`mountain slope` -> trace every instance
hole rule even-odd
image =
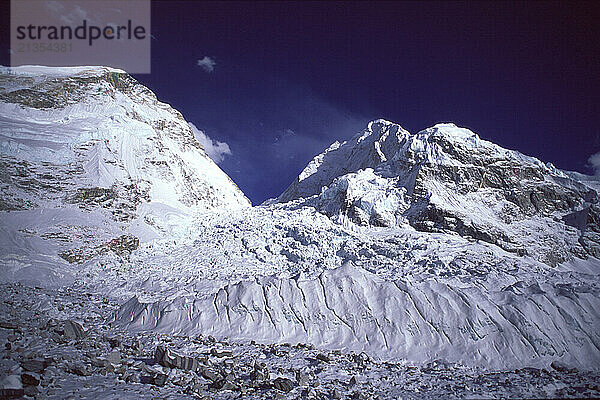
[[[48,68],[44,67],[3,68],[0,72],[0,207],[3,212],[2,257],[13,262],[9,275],[22,276],[29,263],[14,256],[24,249],[14,242],[32,242],[30,256],[38,258],[44,253],[48,263],[62,262],[57,255],[71,263],[79,263],[92,258],[101,252],[128,253],[142,241],[166,235],[191,212],[219,208],[243,208],[251,205],[238,188],[205,153],[180,113],[156,99],[153,93],[122,71],[103,67]]]
[[[365,130],[343,144],[336,143],[312,160],[291,186],[279,198],[280,202],[296,201],[303,205],[310,205],[341,222],[346,221],[365,226],[400,226],[407,224],[422,232],[449,232],[491,243],[511,252],[530,255],[552,266],[575,257],[599,256],[600,250],[598,194],[593,187],[551,165],[480,139],[477,134],[451,124],[440,124],[413,135],[395,124],[382,119],[370,123]]]

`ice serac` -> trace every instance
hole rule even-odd
[[[292,279],[264,278],[227,285],[210,296],[192,299],[187,298],[144,304],[133,298],[123,306],[115,320],[133,330],[152,330],[173,333],[204,334],[265,342],[309,342],[319,347],[367,352],[385,359],[400,359],[422,363],[441,360],[495,369],[548,366],[552,361],[560,359],[572,366],[594,369],[599,361],[598,310],[600,303],[597,290],[572,280],[567,272],[539,281],[522,269],[523,279],[516,279],[510,274],[495,274],[481,277],[478,283],[453,279],[417,279],[413,276],[389,280],[348,263],[336,269],[323,271],[318,277],[309,279],[299,276]],[[557,284],[556,279],[566,278],[563,284]]]
[[[338,222],[347,221],[362,226],[396,226],[409,225],[420,231],[453,233],[491,243],[511,252],[531,256],[552,266],[576,257],[598,256],[600,250],[598,194],[596,186],[572,173],[559,170],[551,165],[481,139],[476,133],[452,124],[439,124],[412,135],[397,124],[381,119],[370,123],[365,130],[342,144],[336,143],[313,159],[295,181],[279,198],[280,202],[294,202],[315,207]]]
[[[14,276],[26,276],[31,262],[15,255],[27,250],[38,267],[44,258],[48,265],[58,262],[80,263],[108,250],[124,255],[143,241],[165,235],[190,212],[221,208],[241,208],[250,206],[249,201],[229,178],[206,154],[181,114],[166,104],[160,102],[152,92],[123,71],[104,67],[75,67],[61,68],[28,66],[0,69],[0,222],[2,226],[2,256],[12,267],[2,273]]]

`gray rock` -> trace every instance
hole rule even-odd
[[[115,369],[115,373],[120,375],[124,375],[127,371],[127,366],[125,365],[120,365],[119,367]]]
[[[240,386],[234,382],[230,381],[231,380],[226,380],[221,389],[222,390],[228,390],[235,391],[240,389]]]
[[[296,371],[296,379],[298,386],[307,386],[309,383],[310,378],[308,374],[305,373],[300,371]]]
[[[106,360],[103,366],[104,370],[104,371],[110,373],[115,372],[115,366],[111,363],[107,361]]]
[[[71,320],[67,320],[64,324],[63,331],[64,336],[69,339],[79,340],[84,338],[86,336],[86,332],[80,324],[76,322]]]
[[[215,349],[217,348],[211,348],[210,353],[211,355],[219,358],[226,357],[231,357],[233,352],[226,350],[220,352]]]
[[[331,361],[329,357],[327,355],[320,353],[316,356],[316,359],[324,362],[329,363]]]
[[[46,363],[45,360],[35,359],[28,359],[30,360],[25,360],[21,362],[21,367],[26,371],[32,372],[39,373],[43,372],[46,367]]]
[[[166,383],[167,379],[167,375],[165,374],[159,373],[154,376],[150,375],[144,375],[140,376],[139,381],[140,383],[145,384],[149,384],[157,386],[164,386]]]
[[[121,358],[120,352],[115,350],[115,351],[110,352],[106,357],[107,361],[108,361],[113,364],[120,364],[122,359]]]
[[[280,378],[276,378],[273,382],[273,387],[276,389],[287,393],[294,389],[295,385],[295,383],[291,380],[287,378],[286,378],[278,377]]]
[[[162,372],[146,364],[142,364],[141,367],[142,372],[146,374],[153,375],[155,375]]]
[[[70,372],[76,375],[81,376],[90,376],[91,374],[88,369],[87,366],[81,363],[74,363],[76,364],[72,364],[69,368]]]
[[[36,386],[25,386],[23,390],[24,391],[24,395],[30,397],[35,397],[38,395],[39,391],[38,387]]]
[[[223,378],[224,377],[220,374],[212,370],[207,368],[204,368],[199,371],[201,375],[202,376],[207,379],[208,379],[213,382],[217,381]]]
[[[202,391],[206,389],[206,386],[198,383],[196,383],[192,385],[187,387],[184,391],[187,394],[198,394],[202,392]]]
[[[270,376],[269,372],[265,365],[260,363],[255,362],[254,366],[254,370],[250,373],[250,376],[251,380],[258,382],[268,381]]]
[[[164,386],[166,383],[167,379],[167,375],[166,374],[158,373],[153,379],[153,384],[156,386]]]
[[[134,372],[128,372],[124,377],[125,382],[130,383],[139,383],[140,380],[138,375]]]
[[[197,371],[200,366],[200,363],[198,359],[191,357],[180,355],[163,346],[158,346],[155,351],[155,362],[165,367],[170,368],[177,368],[186,370]]]
[[[26,372],[21,375],[21,380],[23,385],[26,386],[38,386],[40,383],[39,375],[30,372]]]
[[[103,360],[96,357],[92,357],[90,361],[91,365],[94,367],[103,367],[106,365],[107,361],[108,360]]]
[[[226,380],[224,379],[217,379],[209,384],[208,388],[214,390],[218,390],[222,389],[226,382]]]
[[[132,344],[131,347],[131,348],[135,353],[140,354],[142,353],[143,347],[141,342],[139,339],[135,339]]]

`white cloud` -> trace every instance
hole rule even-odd
[[[222,162],[226,155],[231,155],[232,153],[228,144],[224,142],[214,141],[209,137],[202,131],[197,128],[194,124],[190,122],[189,124],[196,139],[202,146],[206,152],[209,157],[216,163]]]
[[[216,65],[216,61],[212,58],[207,56],[205,56],[197,61],[197,65],[199,66],[207,72],[211,73],[213,72]]]
[[[588,162],[589,165],[593,168],[596,175],[600,176],[600,152],[598,152],[589,157]]]

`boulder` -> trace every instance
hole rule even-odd
[[[39,375],[35,373],[27,372],[26,372],[21,375],[21,379],[23,386],[38,386],[40,383]]]
[[[168,376],[165,374],[159,373],[153,376],[151,375],[144,375],[140,376],[139,381],[140,383],[145,384],[149,384],[157,386],[164,386],[166,383]]]
[[[158,346],[155,351],[155,362],[165,367],[170,368],[177,368],[186,370],[197,371],[200,366],[200,363],[198,359],[191,357],[180,355],[163,346]]]
[[[298,386],[306,386],[309,384],[310,376],[307,374],[301,371],[296,371],[296,379]]]
[[[86,332],[80,324],[72,320],[68,320],[64,322],[63,330],[63,334],[66,338],[71,339],[78,340],[82,339],[86,336]]]
[[[210,369],[206,368],[202,368],[199,372],[200,372],[200,375],[209,380],[213,382],[217,381],[223,378],[222,375]]]
[[[37,386],[25,386],[23,390],[25,396],[32,397],[32,398],[38,395],[39,391],[39,390]]]
[[[106,356],[107,361],[113,364],[120,364],[121,362],[121,356],[119,352],[115,350],[111,352]]]
[[[284,392],[287,393],[294,389],[295,385],[295,383],[291,380],[287,378],[279,377],[280,378],[276,378],[273,382],[273,387],[276,389]]]
[[[74,363],[76,364],[72,364],[69,368],[70,372],[76,375],[81,376],[87,376],[91,375],[87,366],[81,363]]]
[[[25,371],[37,373],[42,373],[46,367],[46,363],[45,360],[35,359],[29,359],[21,362],[21,366]]]

